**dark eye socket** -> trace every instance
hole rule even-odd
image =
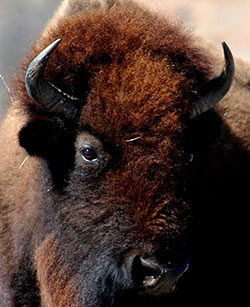
[[[84,148],[81,152],[82,157],[85,161],[90,162],[92,162],[96,160],[97,158],[97,154],[95,150],[91,148],[87,147],[88,148]]]

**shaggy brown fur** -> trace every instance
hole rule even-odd
[[[124,255],[131,249],[143,250],[144,254],[165,263],[171,262],[178,266],[184,262],[183,244],[191,211],[196,218],[192,242],[193,248],[190,252],[194,263],[188,284],[181,296],[174,297],[177,303],[183,300],[200,307],[196,292],[207,293],[211,285],[215,290],[215,299],[220,299],[218,292],[222,287],[213,284],[215,274],[228,276],[226,269],[218,267],[217,261],[228,263],[228,249],[234,233],[230,230],[233,205],[244,200],[249,180],[249,105],[243,103],[241,108],[245,110],[245,117],[235,109],[243,94],[249,101],[249,76],[243,67],[240,75],[236,73],[236,81],[232,92],[216,111],[211,111],[190,122],[189,115],[200,87],[214,75],[211,71],[212,59],[179,24],[156,15],[127,1],[114,1],[86,7],[78,1],[65,1],[63,13],[56,15],[23,63],[14,83],[16,99],[1,129],[0,198],[1,211],[0,306],[126,306],[140,297],[134,291],[135,285],[123,276]],[[35,56],[57,38],[63,39],[46,66],[45,76],[50,82],[70,95],[80,97],[78,118],[73,121],[64,119],[60,114],[52,114],[39,109],[28,96],[25,89],[24,78],[28,65]],[[93,142],[102,153],[104,161],[94,169],[87,167],[80,155],[82,138]],[[191,152],[197,156],[193,166],[187,166],[186,156]],[[167,297],[158,302],[156,306],[164,306],[173,297]],[[222,219],[225,229],[218,233]],[[227,252],[222,253],[221,243]]]

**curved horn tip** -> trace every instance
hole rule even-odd
[[[49,60],[53,52],[57,47],[62,40],[61,39],[57,39],[42,51],[37,56],[30,64],[27,70],[26,75],[25,84],[27,92],[31,99],[36,103],[39,108],[43,109],[49,112],[61,114],[62,116],[71,118],[76,114],[77,108],[75,104],[75,100],[80,100],[75,98],[68,95],[43,78],[44,71]]]
[[[227,65],[227,67],[229,66],[231,70],[232,73],[234,73],[234,61],[232,53],[229,47],[226,43],[227,42],[222,42],[222,46],[223,48],[225,61]]]
[[[30,70],[33,67],[39,62],[39,63],[46,64],[48,61],[50,57],[54,51],[60,43],[62,41],[61,39],[57,39],[48,46],[37,55],[30,64],[27,71],[26,77],[27,77]]]
[[[31,92],[30,91],[30,86],[35,77],[42,74],[45,68],[47,63],[51,56],[54,50],[55,50],[62,40],[61,39],[57,39],[42,51],[33,59],[28,68],[26,73],[25,80],[26,88],[28,93],[33,100],[34,98]]]
[[[57,39],[53,42],[46,48],[40,53],[40,57],[43,53],[44,54],[48,56],[50,56],[60,43],[61,43],[62,39],[58,38],[60,39]]]
[[[224,51],[225,56],[230,55],[231,55],[232,58],[232,54],[231,51],[229,47],[225,41],[224,41],[221,43]]]
[[[234,61],[233,56],[230,49],[226,43],[222,41],[222,45],[224,53],[224,65],[221,74],[217,77],[209,81],[201,88],[200,93],[200,98],[196,102],[190,114],[190,120],[205,112],[213,108],[226,94],[229,90],[232,84],[234,76]]]

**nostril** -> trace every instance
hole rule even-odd
[[[134,281],[137,286],[153,286],[156,281],[157,281],[159,276],[160,276],[162,271],[161,268],[148,259],[146,259],[141,256],[135,256],[132,269],[132,273]]]
[[[124,283],[126,280],[126,287],[133,289],[137,291],[141,294],[160,295],[166,293],[174,292],[179,284],[179,280],[183,274],[188,270],[188,264],[182,264],[184,263],[178,265],[171,262],[163,264],[159,264],[158,260],[154,257],[146,256],[142,250],[137,249],[135,250],[131,250],[125,255],[123,265]]]
[[[141,267],[144,274],[145,275],[147,276],[148,275],[156,276],[160,274],[161,273],[161,269],[154,264],[148,260],[147,260],[142,257],[139,258]]]

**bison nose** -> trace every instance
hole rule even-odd
[[[127,262],[126,266],[131,274],[129,274],[132,278],[135,287],[140,294],[149,294],[157,296],[175,291],[177,283],[181,276],[187,271],[188,267],[188,262],[180,266],[174,266],[173,264],[163,265],[159,264],[155,258],[149,257],[144,256],[136,253],[131,255],[131,252],[129,257],[127,258]]]

